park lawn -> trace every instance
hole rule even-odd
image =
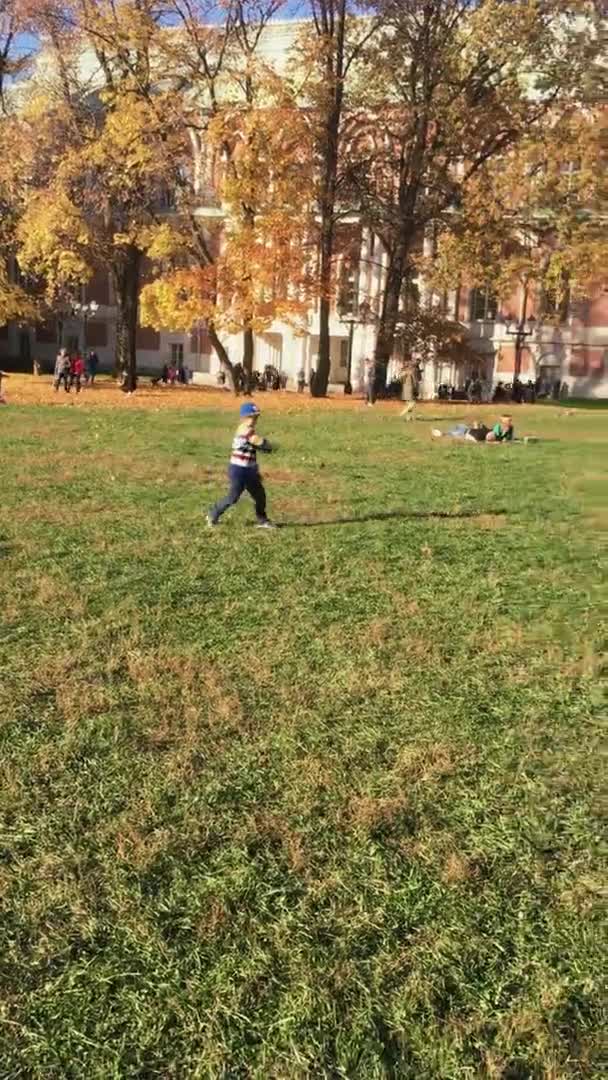
[[[272,515],[287,526],[273,534],[254,530],[245,500],[216,531],[205,531],[201,510],[222,492],[232,420],[224,397],[199,396],[196,408],[159,408],[155,396],[111,409],[106,392],[72,401],[9,405],[0,411],[0,1075],[4,1078],[371,1078],[548,1080],[601,1076],[602,900],[607,893],[600,860],[600,735],[608,416],[599,411],[520,407],[515,424],[544,438],[538,444],[488,447],[431,442],[437,407],[424,406],[408,425],[389,404],[373,409],[269,395],[263,431],[279,443],[279,453],[264,462]],[[467,410],[455,406],[438,414],[462,420]]]

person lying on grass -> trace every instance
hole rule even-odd
[[[208,511],[206,520],[209,527],[217,526],[221,515],[229,508],[237,503],[244,491],[248,492],[254,500],[257,524],[261,528],[272,529],[277,527],[268,519],[266,512],[266,494],[259,471],[256,458],[257,451],[271,452],[273,448],[267,440],[256,433],[256,426],[260,413],[259,408],[252,402],[245,402],[240,409],[240,422],[232,443],[232,451],[228,468],[229,492]]]
[[[482,421],[474,421],[471,425],[459,424],[445,432],[433,428],[431,433],[434,438],[448,437],[473,442],[497,442],[512,441],[514,436],[514,430],[511,416],[502,416],[490,431]]]

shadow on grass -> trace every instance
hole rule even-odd
[[[418,423],[440,423],[444,424],[448,423],[461,422],[466,420],[468,416],[460,415],[448,415],[444,414],[440,416],[414,416],[414,420]]]
[[[353,524],[397,519],[404,520],[451,520],[506,517],[507,511],[503,509],[498,510],[460,511],[456,512],[442,511],[417,511],[395,510],[326,519],[293,521],[281,523],[277,527],[282,529],[289,528],[318,527],[347,524]]]

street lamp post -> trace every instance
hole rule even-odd
[[[99,308],[99,304],[93,300],[88,302],[78,302],[73,305],[73,312],[81,318],[83,323],[83,353],[86,348],[86,337],[87,321],[89,317],[95,317]]]
[[[370,313],[370,305],[365,301],[356,307],[359,309],[350,313],[344,310],[339,312],[340,323],[349,327],[346,382],[344,388],[344,393],[348,395],[352,394],[352,367],[354,336],[355,325],[364,325],[369,321]]]
[[[534,334],[536,326],[536,321],[533,315],[526,319],[525,308],[519,321],[515,321],[512,316],[507,316],[505,320],[506,324],[506,334],[515,339],[514,343],[515,351],[514,374],[513,383],[514,387],[520,380],[522,364],[522,356],[523,350],[526,340]]]

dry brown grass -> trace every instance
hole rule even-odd
[[[9,404],[22,405],[46,404],[66,409],[90,409],[94,407],[163,411],[167,409],[222,409],[233,413],[237,400],[232,393],[207,386],[170,387],[152,387],[148,380],[142,380],[135,394],[127,397],[112,380],[101,379],[93,389],[83,389],[80,395],[54,391],[51,377],[12,374],[5,388]],[[336,410],[368,414],[361,397],[335,393],[323,399],[314,399],[308,394],[301,395],[288,391],[278,393],[266,392],[256,396],[264,412],[293,414],[306,413],[312,410]],[[438,402],[424,402],[417,405],[415,421],[406,430],[426,430],[431,420],[441,427],[451,422],[469,422],[479,417],[487,422],[498,414],[501,405],[493,404],[471,407],[465,402],[446,404]],[[518,405],[515,417],[517,434],[534,433],[534,419],[550,419],[560,439],[584,439],[586,435],[579,420],[586,414],[561,407]],[[401,401],[378,401],[373,415],[386,413],[398,416],[404,406]],[[37,434],[44,435],[43,427],[38,427]]]

